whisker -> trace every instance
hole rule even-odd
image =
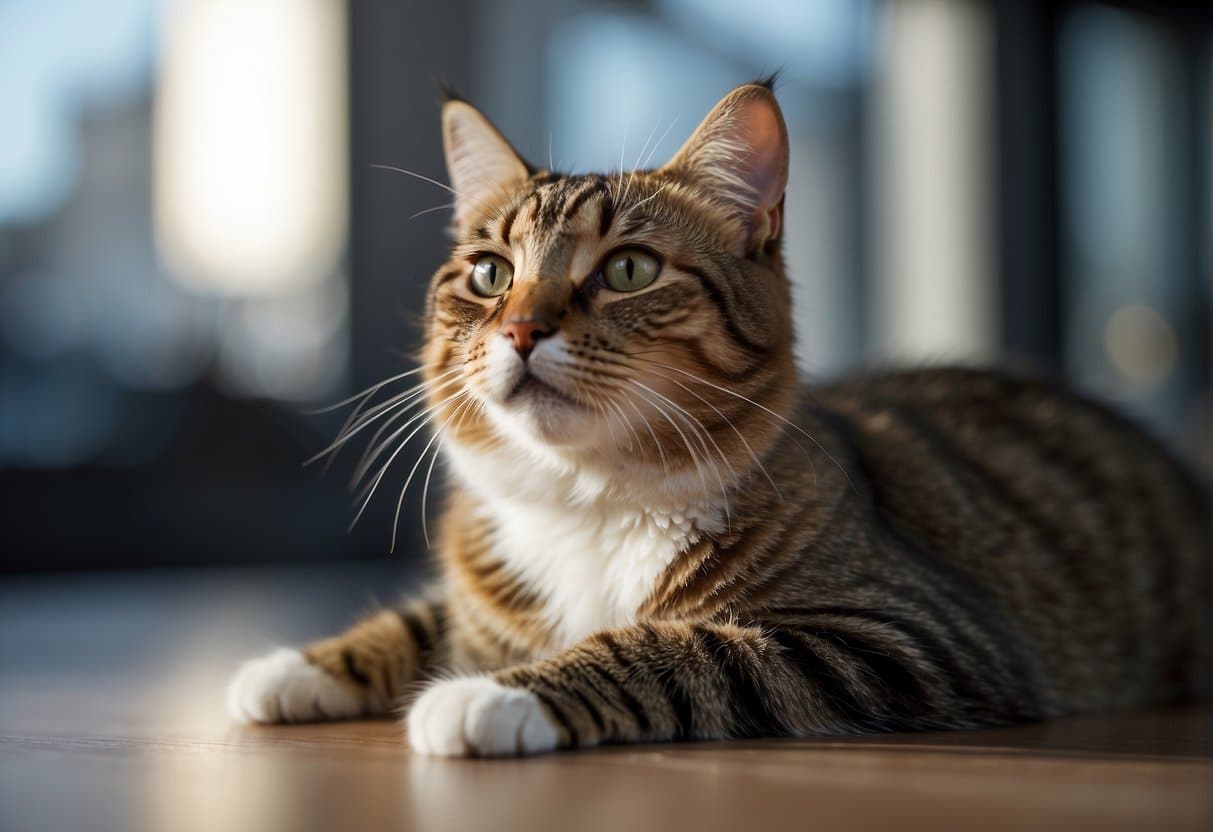
[[[374,461],[391,443],[390,439],[380,445],[380,440],[389,429],[394,430],[393,424],[405,417],[425,400],[418,400],[406,407],[402,407],[382,423],[368,442],[366,447],[356,466],[356,471],[368,468]],[[351,478],[351,484],[357,483],[358,479],[356,476]]]
[[[383,411],[403,403],[409,399],[422,397],[428,393],[443,389],[453,381],[449,377],[458,372],[461,368],[453,368],[429,380],[425,381],[397,394],[374,406],[359,416],[361,405],[352,412],[337,437],[340,441],[345,435],[347,430],[358,430],[381,415]]]
[[[649,433],[657,450],[661,464],[662,470],[668,475],[669,469],[662,444],[656,435],[649,421],[637,406],[630,396],[624,395],[623,398],[624,403],[628,404],[637,414],[639,420]],[[625,394],[630,391],[622,390]]]
[[[641,166],[647,167],[663,141],[665,140],[672,128],[678,120],[679,115],[675,115],[671,122],[662,135],[653,146],[649,153],[648,157],[641,163]]]
[[[398,534],[399,517],[407,490],[421,463],[425,458],[429,450],[440,437],[440,433],[435,431],[418,456],[411,469],[399,494],[393,519],[391,541],[389,552],[394,553]],[[425,537],[428,549],[428,530]],[[423,512],[423,529],[425,525],[424,512]]]
[[[732,421],[726,417],[722,411],[705,398],[675,379],[662,373],[658,372],[656,374],[675,384],[698,399],[714,411],[724,423],[730,427],[747,450],[750,456],[756,465],[762,472],[781,502],[785,501],[783,495],[769,472],[744,436]]]
[[[630,424],[618,403],[612,399],[605,399],[605,404],[610,407],[614,414],[618,416],[621,425],[630,433],[632,438],[629,441],[629,448],[638,450],[643,446],[639,436],[634,427]]]
[[[412,416],[386,440],[375,447],[373,441],[370,449],[365,453],[357,466],[352,478],[353,483],[358,483],[370,469],[375,461],[392,442],[411,425],[428,414],[435,411],[452,398],[448,397],[441,402],[430,407],[425,408]],[[415,402],[393,419],[397,418],[421,403],[423,399]],[[384,425],[376,435],[377,439],[388,425]],[[457,382],[453,380],[444,386]]]
[[[686,435],[679,426],[660,404],[641,393],[641,397],[671,424],[682,440],[692,460],[697,474],[701,481],[705,496],[711,492],[704,475],[702,462]]]
[[[704,437],[714,446],[722,461],[735,477],[735,472],[724,454],[701,423],[679,405],[658,392],[638,381],[633,381],[633,383],[663,400],[671,407],[674,414],[680,416],[696,438],[697,442],[707,458],[710,460],[711,454]],[[720,470],[713,465],[712,469],[716,476],[725,505],[726,520],[731,528],[731,518],[728,500],[728,487]],[[684,442],[694,457],[696,456],[689,443],[684,435]],[[650,400],[651,404],[661,409],[657,402]],[[704,482],[705,493],[709,490]],[[698,458],[696,457],[696,464],[698,469]]]
[[[624,160],[626,152],[626,147],[630,122],[630,117],[625,120],[625,129],[623,135],[623,139],[620,156],[619,171],[621,176],[625,172],[624,165]]]
[[[407,218],[410,221],[424,215],[446,209],[453,209],[455,205],[454,201],[415,212]]]
[[[687,419],[694,423],[694,425],[713,446],[724,464],[735,477],[737,472],[707,429],[700,420],[680,405],[659,392],[641,382],[633,380],[635,383],[668,404],[676,413],[680,413]],[[708,453],[707,445],[703,445],[703,450]]]
[[[362,502],[358,511],[350,526],[351,530],[358,522],[390,467],[395,460],[416,434],[435,418],[440,407],[448,402],[469,394],[467,389],[455,394],[421,414],[426,416],[399,445],[379,471]]]
[[[383,416],[399,407],[404,407],[404,412],[412,409],[412,405],[406,406],[409,399],[424,400],[424,391],[413,391],[393,398],[376,406],[363,415],[362,419],[351,427],[350,423],[352,419],[347,418],[336,438],[331,444],[304,462],[305,467],[314,463],[329,454],[333,455],[326,464],[325,471],[338,451],[355,436]],[[376,433],[372,440],[372,444],[382,434]]]
[[[351,479],[351,487],[355,487],[370,469],[378,457],[411,425],[429,413],[434,411],[452,397],[448,396],[443,401],[431,406],[425,407],[410,416],[406,422],[398,428],[383,442],[378,442],[379,438],[388,428],[390,423],[408,414],[409,411],[424,403],[424,399],[419,399],[391,417],[376,433],[360,460]]]
[[[326,448],[307,460],[304,465],[310,465],[327,455],[337,451],[356,435],[390,411],[403,407],[405,412],[415,407],[417,403],[424,400],[425,395],[445,388],[458,381],[458,379],[450,379],[440,384],[432,386],[443,377],[441,376],[433,381],[424,383],[394,397],[368,410],[357,423],[351,427],[349,418],[336,439]]]
[[[432,546],[428,532],[428,515],[427,508],[429,488],[431,479],[435,465],[445,443],[441,441],[436,447],[432,456],[426,475],[423,486],[421,511],[423,536],[427,550],[431,549]]]
[[[634,174],[640,166],[640,161],[649,147],[649,144],[660,125],[660,117],[657,121],[646,138],[645,142],[641,149],[633,166],[632,173]]]
[[[842,474],[854,491],[859,492],[851,476],[832,454],[814,437],[802,428],[769,408],[739,393],[716,384],[672,365],[645,359],[638,360],[680,373],[697,382],[701,383],[746,402],[784,423],[806,437]]]
[[[368,167],[404,174],[429,183],[441,188],[449,192],[453,195],[461,199],[470,199],[458,192],[450,186],[430,177],[400,167],[382,164],[372,164]]]
[[[376,383],[358,393],[331,405],[325,406],[320,408],[303,410],[304,415],[318,415],[336,410],[356,400],[373,393],[387,385],[401,379],[424,371],[425,367],[419,367],[414,369],[391,377]]]
[[[428,532],[428,518],[427,507],[430,482],[436,462],[445,444],[441,439],[435,449],[424,480],[421,505],[421,512],[423,536],[427,549],[432,548]],[[475,402],[471,397],[462,402],[456,410],[437,433],[436,437],[451,424],[457,414],[463,422],[461,411],[465,410],[467,404]],[[392,531],[395,532],[395,525]]]
[[[652,194],[645,198],[628,209],[629,214],[637,210],[650,201],[654,199],[667,189],[671,183],[667,183],[659,188]]]
[[[608,416],[604,406],[599,402],[590,402],[590,403],[596,414],[599,419],[605,421],[611,437],[612,447],[619,447],[618,437],[616,436],[613,423]]]

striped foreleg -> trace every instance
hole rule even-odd
[[[387,714],[413,686],[440,665],[449,652],[447,618],[443,601],[415,601],[394,609],[386,609],[371,615],[341,634],[314,643],[301,650],[285,648],[246,663],[231,681],[228,694],[229,711],[239,720],[257,722],[292,722],[337,719]]]
[[[940,705],[947,699],[947,687],[934,664],[890,632],[887,638],[829,633],[816,628],[786,625],[736,625],[653,622],[599,633],[550,659],[486,676],[438,683],[421,696],[408,722],[413,746],[427,753],[483,755],[533,753],[559,747],[587,747],[599,744],[723,738],[867,733],[942,724]]]

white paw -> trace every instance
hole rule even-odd
[[[233,719],[247,723],[254,722],[263,723],[294,722],[355,717],[362,711],[359,698],[342,683],[308,662],[299,650],[282,648],[265,656],[247,661],[239,669],[229,684],[227,691],[228,710]]]
[[[534,694],[526,690],[505,687],[485,677],[474,677],[437,682],[416,700],[407,718],[408,737],[413,750],[420,753],[444,756],[508,756],[543,753],[555,749],[558,742],[557,731]]]

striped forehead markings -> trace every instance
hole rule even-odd
[[[497,239],[507,246],[511,244],[511,234],[520,214],[529,215],[531,223],[539,230],[551,232],[574,219],[588,203],[597,198],[599,209],[598,234],[605,238],[616,220],[618,207],[611,193],[610,183],[607,177],[597,174],[589,174],[582,176],[566,176],[544,173],[532,180],[533,189],[502,214],[472,231],[471,235],[478,239]],[[632,231],[644,223],[633,220],[629,227]]]
[[[589,178],[583,186],[566,199],[566,203],[563,208],[562,219],[567,222],[574,218],[587,200],[596,195],[605,193],[607,189],[606,181],[601,177],[594,176]]]
[[[535,199],[535,208],[531,215],[535,226],[542,231],[554,231],[577,216],[589,200],[599,196],[605,211],[609,203],[609,187],[606,179],[598,175],[589,175],[584,177],[567,177],[553,184],[538,188],[525,202]]]

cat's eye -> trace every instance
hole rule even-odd
[[[477,294],[484,297],[494,297],[503,294],[512,284],[513,270],[512,265],[502,257],[491,255],[480,258],[474,265],[471,273],[470,284],[473,291]]]
[[[623,249],[609,255],[602,269],[603,280],[609,288],[621,292],[630,292],[645,288],[654,282],[660,270],[660,265],[655,257],[639,249]]]

